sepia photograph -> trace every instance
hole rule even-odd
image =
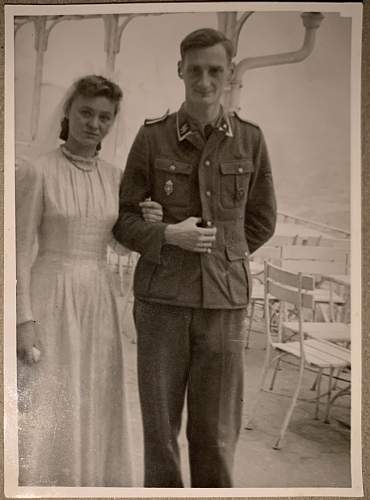
[[[5,205],[4,384],[4,481],[7,498],[126,497],[171,497],[362,496],[361,387],[361,3],[282,2],[130,3],[5,5],[5,131],[4,196]]]

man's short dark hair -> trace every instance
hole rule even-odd
[[[220,31],[214,29],[208,28],[203,28],[192,32],[185,37],[182,41],[180,45],[181,58],[184,59],[187,52],[188,52],[194,49],[198,49],[211,47],[217,44],[222,44],[225,49],[228,60],[230,63],[234,54],[234,50],[233,43]]]

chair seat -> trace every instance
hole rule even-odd
[[[312,292],[314,299],[316,303],[330,303],[330,291],[326,289],[317,288]],[[336,304],[344,304],[344,299],[337,294],[333,292],[333,303]]]
[[[350,366],[351,358],[350,350],[329,342],[312,339],[304,341],[305,356],[305,360],[308,364],[323,368],[341,368]],[[272,344],[274,348],[295,356],[301,359],[301,349],[300,342],[296,341],[292,342],[273,342]]]
[[[330,298],[329,291],[324,289],[315,289],[312,293],[316,303],[330,303]],[[264,300],[264,287],[257,282],[254,282],[253,286],[252,295],[252,299],[257,300]],[[334,293],[333,296],[333,303],[338,304],[344,304],[344,300],[338,295]],[[258,274],[253,272],[252,270],[252,274]]]
[[[315,322],[303,322],[302,326],[304,334],[309,337],[315,338],[319,340],[321,339],[333,342],[350,342],[351,339],[350,334],[350,325],[345,323]],[[283,327],[297,334],[299,333],[299,324],[295,321],[290,322],[283,322]]]

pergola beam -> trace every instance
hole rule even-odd
[[[163,15],[163,13],[137,13],[133,14],[101,14],[38,16],[15,16],[15,36],[21,27],[29,23],[33,23],[35,31],[35,42],[36,58],[31,116],[31,138],[33,141],[37,137],[40,111],[42,81],[44,61],[44,54],[48,47],[48,42],[51,31],[58,24],[64,21],[68,21],[92,19],[103,19],[104,23],[105,33],[106,69],[108,74],[113,74],[115,66],[116,55],[120,52],[121,40],[124,29],[133,18],[141,16],[158,15]],[[123,18],[123,22],[119,24],[120,18]]]
[[[136,14],[121,15],[117,14],[109,14],[107,15],[102,15],[105,31],[105,51],[107,55],[106,62],[106,69],[109,74],[113,74],[115,67],[115,62],[116,56],[120,51],[121,41],[122,35],[124,30],[132,19],[138,15]],[[123,16],[123,22],[119,26],[119,21]]]

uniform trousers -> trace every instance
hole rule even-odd
[[[245,309],[217,310],[174,306],[135,300],[134,314],[138,340],[138,380],[144,432],[144,487],[183,487],[178,440],[185,399],[187,395],[187,423],[186,432],[188,441],[191,478],[191,487],[232,487],[232,474],[235,450],[241,426],[243,395],[243,378],[245,335],[243,325]]]

